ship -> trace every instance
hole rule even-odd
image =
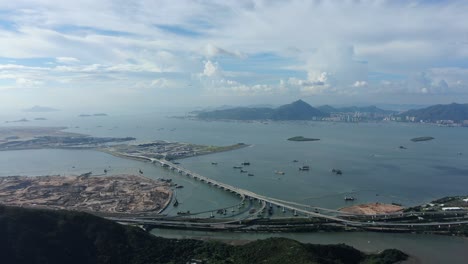
[[[332,173],[334,173],[338,175],[341,175],[342,173],[343,172],[339,169],[332,169]]]

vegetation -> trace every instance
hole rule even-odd
[[[0,259],[6,263],[71,263],[114,263],[118,264],[147,263],[186,263],[192,260],[200,260],[204,263],[380,263],[393,263],[406,259],[407,255],[397,250],[385,251],[376,255],[367,255],[349,246],[343,245],[321,245],[303,244],[293,240],[281,238],[275,238],[257,241],[241,246],[232,246],[217,242],[206,242],[194,240],[178,240],[155,237],[136,227],[125,226],[85,213],[65,211],[38,210],[0,206]]]
[[[416,122],[417,121],[421,120],[425,121],[434,122],[438,120],[452,120],[458,122],[464,120],[468,120],[468,104],[461,104],[453,103],[446,105],[436,105],[421,109],[414,110],[410,110],[403,113],[399,116],[406,117],[406,116],[415,117]]]
[[[313,138],[308,138],[301,136],[297,136],[293,137],[287,139],[290,141],[318,141],[321,139]]]
[[[327,117],[329,115],[311,106],[302,100],[298,100],[290,104],[284,105],[274,109],[265,107],[259,108],[248,108],[242,107],[220,110],[204,112],[199,113],[197,117],[204,119],[219,119],[242,120],[268,120],[266,119],[275,120],[312,120],[315,118]]]

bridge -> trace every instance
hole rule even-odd
[[[445,212],[420,212],[396,213],[373,215],[374,216],[347,213],[331,209],[310,206],[306,205],[265,196],[206,177],[182,167],[167,160],[161,159],[157,159],[139,155],[132,155],[119,153],[120,156],[148,161],[177,172],[180,174],[237,195],[242,198],[242,204],[245,199],[253,200],[258,200],[262,205],[259,211],[263,211],[267,206],[267,204],[271,207],[276,206],[293,211],[295,216],[299,213],[307,216],[319,218],[343,224],[347,226],[364,227],[400,227],[405,226],[409,227],[418,226],[450,226],[455,225],[468,224],[468,219],[463,219],[456,221],[451,221],[420,223],[382,222],[374,222],[379,220],[396,217],[403,217],[425,215],[433,215],[446,214],[464,217],[467,212],[453,212],[449,213]],[[165,223],[165,221],[158,220],[136,219],[125,219],[129,222],[150,223]],[[256,216],[248,216],[241,219],[235,219],[224,222],[218,222],[215,224],[231,224]],[[198,225],[191,222],[186,225]],[[376,220],[374,221],[364,221],[366,220]],[[202,225],[207,223],[199,223]]]

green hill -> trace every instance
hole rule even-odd
[[[421,120],[425,121],[434,122],[438,120],[452,120],[458,122],[462,120],[468,120],[468,104],[463,104],[451,103],[453,104],[441,105],[443,104],[436,105],[421,109],[409,110],[399,115],[403,117],[409,116],[410,117],[415,117],[415,121],[419,121]]]
[[[387,250],[375,255],[367,255],[349,246],[343,245],[321,245],[303,244],[290,239],[276,238],[256,241],[242,246],[232,246],[217,242],[206,242],[194,240],[180,240],[155,237],[135,227],[125,226],[85,213],[65,211],[38,210],[0,206],[0,259],[2,263],[31,264],[39,263],[60,264],[110,263],[115,264],[186,263],[194,259],[201,260],[205,263],[381,263],[393,263],[408,258],[405,254],[397,250]]]
[[[268,119],[275,120],[311,120],[315,118],[327,117],[329,115],[311,106],[307,103],[301,100],[299,100],[290,104],[284,105],[277,108],[266,108],[268,107],[252,108],[242,107],[204,112],[198,113],[198,118],[205,119],[219,119],[242,120],[264,120]]]

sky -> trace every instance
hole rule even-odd
[[[283,104],[300,98],[314,105],[420,104],[424,105],[455,102],[468,103],[468,1],[339,0],[335,1],[315,0],[226,1],[90,0],[71,1],[47,0],[0,0],[0,109],[19,109],[39,105],[62,109],[87,107],[93,109],[148,109],[174,106],[197,107],[228,105]]]

